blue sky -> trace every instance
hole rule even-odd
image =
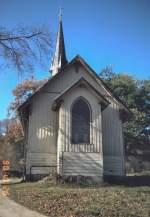
[[[11,29],[21,24],[28,26],[34,26],[46,25],[52,33],[56,33],[58,25],[58,11],[60,4],[63,8],[63,23],[67,56],[70,61],[75,55],[80,54],[91,66],[98,74],[106,65],[113,65],[116,72],[124,72],[138,79],[150,79],[150,0],[12,0],[1,0],[0,15],[0,25]],[[11,92],[16,85],[24,79],[22,78],[18,78],[17,74],[13,68],[11,69],[1,69],[0,78],[0,119],[6,118],[7,108],[10,102],[13,98]],[[50,65],[50,56],[45,69],[37,68],[35,73],[37,79],[49,76],[48,69]],[[54,34],[52,34],[53,40],[54,38]]]

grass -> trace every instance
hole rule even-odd
[[[38,183],[23,183],[12,185],[10,187],[11,195],[10,197],[17,202],[31,209],[51,217],[97,217],[95,216],[104,217],[150,217],[150,187],[143,186],[141,187],[110,186],[100,187],[82,187],[68,186],[64,185],[58,186],[54,185],[52,186],[48,183]]]

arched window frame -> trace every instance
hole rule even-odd
[[[92,143],[91,142],[91,126],[92,116],[92,112],[91,107],[88,101],[88,100],[81,96],[77,98],[73,101],[73,102],[71,106],[71,111],[70,109],[71,117],[71,126],[70,124],[71,128],[71,132],[70,130],[71,134],[71,144],[84,144],[82,143],[73,143],[72,136],[72,123],[73,125],[72,120],[72,111],[75,104],[78,100],[83,100],[87,105],[89,109],[89,113],[90,115],[89,119],[90,121],[89,122],[90,128],[89,143],[85,143],[88,144]]]

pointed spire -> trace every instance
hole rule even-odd
[[[62,20],[62,8],[60,8],[59,19],[59,27],[57,35],[56,46],[54,55],[52,61],[50,70],[52,74],[52,76],[56,74],[66,63],[67,65],[67,60],[66,56],[65,47],[63,31]]]

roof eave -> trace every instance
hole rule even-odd
[[[77,87],[82,85],[83,87],[83,85],[87,86],[95,92],[96,94],[100,99],[99,105],[100,103],[102,106],[102,110],[103,110],[110,104],[108,100],[93,87],[87,80],[82,77],[83,78],[81,78],[76,82],[73,84],[68,88],[64,91],[56,98],[55,99],[52,105],[52,110],[55,111],[59,108],[61,104],[64,100],[63,99],[65,95],[73,89]]]
[[[59,72],[52,77],[42,86],[29,98],[21,105],[17,108],[20,110],[27,104],[29,103],[34,96],[35,95],[39,92],[40,92],[43,87],[53,80],[57,78],[57,76],[61,76],[59,75],[64,72],[64,71],[70,67],[76,62],[81,64],[87,68],[89,72],[89,69],[97,79],[101,81],[103,85],[106,89],[112,96],[113,97],[119,102],[123,110],[130,116],[132,115],[132,113],[125,104],[119,97],[115,96],[107,85],[96,73],[79,55],[76,55],[72,60],[63,67],[62,68]]]

